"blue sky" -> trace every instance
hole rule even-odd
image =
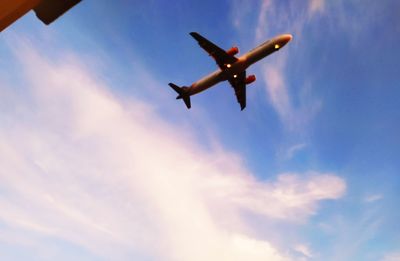
[[[400,154],[399,65],[400,18],[398,1],[347,0],[273,1],[137,1],[84,1],[47,28],[31,12],[1,33],[0,57],[0,260],[355,260],[400,261],[400,235],[398,199],[400,195]],[[277,34],[291,33],[294,39],[281,50],[248,69],[258,80],[247,88],[248,106],[242,113],[231,88],[226,82],[192,98],[192,108],[189,112],[166,83],[188,85],[216,68],[215,63],[189,35],[191,31],[199,32],[223,48],[235,46],[243,53]]]

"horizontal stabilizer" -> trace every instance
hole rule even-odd
[[[180,87],[172,83],[169,83],[169,86],[173,89],[178,93],[178,97],[177,95],[176,99],[183,99],[184,102],[187,108],[190,109],[191,107],[190,95],[187,92],[188,87]]]

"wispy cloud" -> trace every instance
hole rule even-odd
[[[288,48],[295,48],[296,42],[301,38],[304,28],[309,20],[313,18],[318,13],[324,12],[324,0],[312,0],[305,4],[304,2],[292,2],[283,8],[279,1],[267,0],[263,0],[258,15],[257,25],[255,31],[255,42],[256,44],[268,38],[274,36],[270,34],[290,33],[294,35],[294,43],[292,43],[277,55],[270,57],[271,62],[263,66],[263,77],[265,84],[268,99],[278,114],[283,124],[290,130],[298,130],[303,128],[316,114],[319,110],[322,104],[320,100],[308,96],[303,94],[311,92],[309,84],[305,84],[302,86],[296,86],[296,92],[291,93],[287,78],[287,72],[289,53]],[[301,101],[296,106],[294,102],[294,99]]]
[[[261,6],[260,11],[258,15],[257,28],[256,26],[255,37],[257,42],[264,40],[261,38],[265,37],[268,20],[267,21],[268,15],[267,11],[271,8],[272,0],[265,0],[261,1]]]
[[[342,215],[340,217],[333,225],[330,232],[336,235],[333,247],[333,251],[332,260],[355,260],[360,250],[364,249],[366,243],[376,239],[376,237],[382,227],[383,219],[381,213],[381,209],[375,208],[369,208],[362,212],[360,216],[355,217],[351,220]]]
[[[295,154],[304,149],[308,146],[307,145],[306,143],[298,143],[300,144],[296,144],[288,148],[286,152],[285,158],[289,160],[293,158]]]
[[[282,68],[285,62],[280,62],[279,64],[267,65],[264,68],[264,80],[267,86],[267,90],[269,99],[272,105],[275,109],[282,120],[283,119],[287,123],[292,120],[293,108],[291,104],[286,82],[284,77]]]
[[[381,261],[400,261],[400,252],[392,252],[394,253],[389,253],[385,255]]]
[[[310,16],[312,16],[316,14],[316,13],[320,13],[324,12],[325,6],[325,0],[310,0],[309,3],[308,11]]]
[[[372,195],[367,195],[364,199],[364,200],[366,203],[370,203],[378,201],[383,199],[385,197],[381,194],[370,194]]]
[[[307,258],[311,258],[313,257],[313,253],[312,252],[308,246],[303,244],[299,244],[294,247],[294,250],[300,253],[305,257]]]
[[[271,243],[268,238],[257,234],[257,229],[240,213],[247,211],[267,219],[278,219],[291,223],[305,220],[316,212],[320,200],[341,198],[346,188],[344,180],[335,175],[313,172],[300,176],[295,173],[278,175],[276,180],[260,181],[243,165],[240,155],[222,149],[212,150],[202,147],[202,142],[187,133],[191,130],[180,128],[165,121],[153,110],[152,106],[134,98],[128,100],[119,98],[110,89],[95,73],[90,71],[75,55],[60,56],[55,59],[46,59],[28,45],[19,44],[15,56],[20,63],[19,72],[25,81],[24,95],[20,95],[7,88],[14,84],[1,85],[1,94],[8,93],[8,98],[0,109],[0,166],[0,213],[1,231],[16,238],[0,237],[1,242],[10,240],[20,248],[34,252],[39,258],[46,254],[45,250],[37,252],[33,250],[53,238],[63,240],[87,251],[97,257],[109,259],[131,259],[139,256],[143,259],[172,260],[291,260],[290,256]]]

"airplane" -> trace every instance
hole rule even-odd
[[[48,25],[53,22],[62,15],[81,1],[82,0],[22,0],[2,1],[0,0],[0,32],[1,32],[14,22],[27,13],[31,10],[34,11],[38,19],[40,19],[44,24]]]
[[[292,39],[292,35],[288,34],[283,34],[275,37],[263,43],[250,51],[239,57],[234,56],[239,53],[239,49],[235,46],[226,51],[219,47],[196,32],[191,32],[190,34],[198,43],[216,62],[219,68],[219,69],[212,73],[195,82],[189,87],[186,86],[180,87],[172,83],[168,85],[178,93],[177,99],[182,99],[189,110],[191,107],[191,103],[190,96],[197,94],[215,85],[220,82],[228,80],[235,92],[237,100],[242,110],[246,107],[246,85],[250,84],[256,80],[255,75],[250,75],[246,77],[246,69],[251,65],[280,49],[284,46]]]

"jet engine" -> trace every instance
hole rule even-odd
[[[253,83],[256,79],[256,76],[254,75],[248,75],[250,76],[246,77],[245,82],[247,84]]]
[[[235,46],[226,51],[227,53],[228,54],[233,56],[234,55],[238,54],[239,52],[239,51],[238,47]]]

